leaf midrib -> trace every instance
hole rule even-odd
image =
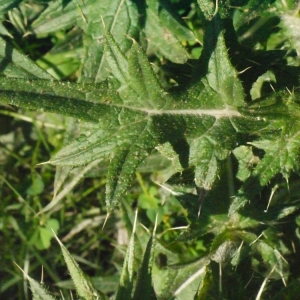
[[[179,109],[173,110],[165,109],[167,110],[159,109],[151,109],[131,106],[119,104],[112,104],[104,103],[104,105],[108,105],[114,107],[118,107],[145,113],[151,116],[154,115],[182,115],[201,116],[205,115],[214,117],[217,119],[224,118],[239,117],[243,117],[243,116],[239,111],[228,108],[220,109]]]

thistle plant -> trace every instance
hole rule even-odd
[[[0,102],[5,105],[59,114],[67,117],[68,127],[64,146],[46,162],[57,167],[55,186],[56,193],[62,186],[74,167],[79,174],[62,194],[55,193],[53,200],[39,211],[40,215],[51,212],[83,176],[103,162],[107,162],[105,203],[108,217],[118,208],[131,220],[126,226],[131,234],[115,299],[235,299],[261,299],[262,295],[279,299],[296,297],[294,288],[299,279],[299,273],[289,265],[299,262],[294,255],[299,247],[298,219],[299,202],[297,196],[300,139],[299,71],[299,6],[292,1],[214,1],[208,0],[188,1],[189,15],[186,22],[180,17],[180,1],[86,0],[82,2],[72,1],[51,1],[30,26],[31,34],[45,35],[72,27],[83,41],[83,50],[77,82],[57,79],[59,72],[47,71],[11,46],[7,39],[1,39],[1,55]],[[149,233],[137,228],[138,222],[126,200],[126,195],[141,165],[146,164],[155,156],[168,163],[169,177],[158,185],[182,205],[186,213],[186,228],[173,243],[178,243],[203,240],[207,246],[194,261],[183,264],[178,255],[170,250],[155,232]],[[63,244],[59,243],[78,295],[81,299],[108,299],[107,295],[94,288]],[[44,288],[29,278],[34,299],[53,299]],[[155,259],[160,252],[175,263],[160,269],[156,266]],[[10,5],[1,7],[2,15],[19,5],[19,1],[9,1]],[[293,233],[287,234],[286,222],[291,224]],[[142,243],[137,236],[147,234],[147,239]],[[76,123],[76,133],[72,127]]]

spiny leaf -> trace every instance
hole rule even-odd
[[[215,108],[224,108],[224,116],[228,110],[228,118],[213,118],[203,117],[201,120],[197,118],[190,118],[188,131],[193,132],[193,139],[190,145],[190,164],[196,167],[195,171],[196,175],[195,179],[197,185],[209,190],[216,179],[220,166],[220,161],[225,159],[228,155],[234,144],[236,139],[236,131],[239,128],[234,117],[239,115],[234,111],[234,107],[244,106],[244,100],[243,89],[235,71],[228,58],[222,27],[222,22],[216,14],[207,29],[205,36],[201,67],[208,70],[208,74],[194,84],[188,92],[190,105],[193,103],[196,107]],[[208,99],[214,99],[213,101]]]
[[[134,269],[134,262],[136,254],[135,251],[135,231],[137,219],[137,212],[136,212],[133,229],[126,253],[125,259],[124,260],[123,267],[120,279],[120,282],[116,298],[114,299],[118,300],[125,299],[130,299],[132,294],[133,289]]]
[[[115,154],[113,159],[109,166],[107,177],[107,185],[106,192],[107,206],[109,210],[114,208],[117,203],[118,205],[118,200],[123,196],[131,182],[131,178],[132,179],[138,166],[149,154],[156,144],[152,136],[147,132],[142,132],[140,136],[137,136],[135,140],[132,141],[132,145],[127,145],[127,149],[119,151],[115,150]],[[151,138],[154,141],[151,144]],[[145,143],[147,145],[145,148]]]
[[[130,124],[127,125],[123,136],[123,132],[119,132],[118,139],[120,142],[120,137],[123,137],[123,143],[118,145],[108,171],[108,179],[106,196],[108,209],[113,209],[126,190],[138,166],[148,155],[153,148],[158,144],[156,136],[152,131],[152,119],[142,115],[138,120],[138,112],[135,117],[131,113],[121,119],[127,123],[133,117]],[[135,42],[130,53],[128,60],[123,54],[110,33],[106,33],[106,46],[108,61],[110,63],[112,71],[122,86],[119,90],[120,97],[129,109],[131,104],[133,111],[137,105],[137,112],[143,105],[143,108],[158,108],[161,102],[163,92],[144,54]],[[149,101],[145,102],[146,98]]]
[[[48,292],[44,286],[33,279],[28,275],[17,265],[17,266],[23,273],[28,281],[29,281],[31,290],[32,292],[33,300],[55,300],[55,297],[54,297]]]
[[[110,32],[106,30],[105,32],[105,36],[106,44],[105,42],[106,59],[108,62],[110,66],[112,74],[117,78],[120,83],[124,85],[127,85],[129,81],[128,63],[127,59],[123,53],[113,37]]]
[[[224,32],[222,21],[218,15],[215,15],[207,28],[205,33],[203,55],[200,59],[202,60],[201,67],[207,68],[207,73],[201,80],[201,81],[205,88],[202,92],[201,90],[194,96],[198,97],[204,93],[208,95],[213,93],[218,98],[210,102],[211,107],[221,107],[228,108],[236,106],[244,106],[244,92],[236,70],[233,67],[228,57],[227,48],[225,43]],[[209,106],[209,103],[205,103],[206,106]],[[197,88],[196,84],[195,88]]]
[[[164,91],[154,73],[152,68],[149,63],[148,59],[143,51],[139,45],[134,41],[128,60],[129,64],[128,65],[130,77],[130,83],[131,89],[135,91],[137,98],[135,103],[141,105],[145,106],[149,108],[161,109],[169,103],[170,99],[168,93]]]
[[[1,60],[0,67],[0,73],[10,77],[29,78],[38,78],[51,80],[52,78],[50,75],[40,68],[34,63],[26,56],[22,54],[17,50],[13,48],[10,44],[5,41],[4,39],[0,38],[0,56]]]
[[[135,300],[143,299],[148,300],[157,299],[154,289],[153,289],[151,272],[154,261],[155,236],[153,235],[152,235],[149,240],[145,251],[141,267],[138,273],[138,277],[135,290],[132,299]]]
[[[30,277],[28,275],[28,279],[29,281],[32,294],[33,300],[52,300],[56,299],[45,289],[45,287]]]
[[[244,105],[242,87],[228,58],[222,30],[222,21],[216,16],[212,22],[204,47],[204,53],[201,65],[209,71],[208,75],[196,80],[189,91],[175,98],[161,87],[145,55],[139,46],[134,42],[127,59],[109,32],[105,34],[107,57],[113,74],[116,78],[97,85],[50,82],[36,81],[24,82],[16,91],[12,81],[2,79],[2,98],[4,102],[31,108],[38,108],[67,115],[95,123],[99,122],[99,127],[92,127],[85,133],[65,147],[49,161],[54,165],[77,166],[87,164],[96,159],[107,158],[112,159],[107,186],[107,203],[110,211],[115,207],[128,187],[137,167],[155,147],[168,142],[177,154],[183,168],[195,165],[196,185],[209,190],[216,180],[221,161],[225,159],[236,142],[236,132],[239,128],[239,121],[242,116],[237,107]],[[212,46],[213,51],[209,52]]]
[[[99,2],[98,0],[87,0],[82,4],[78,4],[79,1],[70,1],[66,4],[64,0],[60,0],[52,3],[33,24],[33,29],[36,34],[43,34],[65,29],[78,24],[84,32],[84,45],[85,53],[82,60],[83,66],[81,70],[80,82],[100,82],[106,79],[109,74],[107,63],[104,56],[103,41],[104,30],[101,19],[103,19],[108,29],[113,33],[115,38],[123,51],[127,51],[130,47],[132,42],[128,37],[137,38],[139,28],[138,24],[139,20],[138,5],[132,1],[126,0],[104,0]]]
[[[71,276],[75,286],[77,292],[79,296],[86,300],[92,300],[96,298],[99,299],[107,299],[106,297],[99,293],[98,292],[93,286],[91,282],[81,270],[77,263],[66,248],[64,246],[57,237],[56,238],[59,243],[66,263]]]
[[[112,74],[117,78],[121,85],[118,89],[118,93],[120,96],[120,100],[126,105],[132,108],[136,107],[136,110],[144,111],[143,108],[158,109],[166,105],[168,100],[170,100],[168,95],[162,88],[152,69],[146,56],[138,44],[134,42],[131,48],[128,58],[126,58],[124,54],[110,33],[106,30],[106,51],[107,60],[111,68]]]
[[[38,110],[43,110],[48,112],[52,112],[72,117],[90,122],[98,123],[101,114],[105,109],[106,105],[102,105],[95,103],[103,99],[104,94],[108,100],[110,98],[106,82],[99,85],[81,84],[46,80],[32,79],[20,79],[0,77],[0,97],[2,103]]]
[[[45,11],[36,19],[32,25],[32,28],[35,34],[45,34],[58,31],[59,30],[67,29],[74,25],[83,18],[78,7],[78,1],[68,1],[67,4],[65,0],[56,0],[58,1],[51,2]],[[95,5],[99,4],[98,0],[86,0],[84,6],[83,4],[80,8],[85,16],[89,10],[93,10]]]
[[[283,257],[278,250],[272,247],[267,243],[263,241],[258,241],[253,247],[255,251],[257,251],[261,256],[264,262],[269,268],[270,269],[275,266],[275,272],[279,275],[277,275],[279,278],[284,274],[288,273],[289,266],[288,265]]]
[[[139,4],[128,0],[116,0],[118,1],[104,0],[106,1],[97,2],[92,9],[87,12],[88,23],[87,28],[84,28],[86,34],[85,35],[84,43],[85,47],[85,55],[83,59],[83,67],[81,71],[80,82],[99,82],[104,80],[109,74],[109,67],[104,52],[103,36],[107,36],[105,28],[99,24],[103,21],[108,31],[112,33],[119,46],[125,54],[129,50],[132,43],[131,38],[137,38],[139,31],[139,9]],[[105,54],[109,54],[107,50]],[[125,71],[128,68],[124,68]]]
[[[145,34],[148,41],[148,51],[150,52],[154,51],[157,52],[166,58],[176,63],[183,63],[188,59],[187,53],[181,42],[189,40],[195,41],[195,38],[192,32],[187,27],[181,19],[177,12],[172,7],[172,6],[168,0],[159,1],[151,0],[147,2],[145,28]]]
[[[197,292],[194,298],[194,300],[199,300],[206,299],[210,300],[211,299],[216,299],[210,294],[215,293],[216,293],[217,289],[213,278],[211,269],[208,265],[204,274],[205,274],[200,284]]]
[[[229,215],[241,208],[260,191],[261,187],[266,185],[276,174],[281,173],[287,180],[291,172],[297,172],[299,169],[299,163],[298,154],[300,143],[300,124],[298,120],[300,111],[300,107],[295,100],[295,94],[283,93],[268,97],[256,103],[253,108],[249,108],[253,116],[260,117],[263,113],[267,125],[261,132],[262,138],[258,141],[251,142],[252,145],[265,151],[265,155],[257,165],[250,176],[242,187],[238,192],[230,208]],[[270,113],[266,113],[268,107]]]
[[[173,279],[172,283],[169,283],[172,288],[173,296],[184,299],[191,299],[195,296],[195,292],[201,283],[206,274],[208,270],[208,265],[210,261],[208,257],[205,257],[197,260],[197,261],[190,263],[184,265],[172,266],[173,271],[178,275]]]

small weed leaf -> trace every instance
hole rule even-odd
[[[47,249],[49,248],[51,243],[51,239],[53,238],[53,234],[51,230],[56,234],[59,228],[59,223],[57,219],[48,219],[44,225],[45,226],[40,226],[33,235],[30,240],[30,243],[40,250]]]

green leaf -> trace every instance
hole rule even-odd
[[[154,52],[158,53],[169,60],[176,63],[183,63],[187,60],[188,56],[186,51],[182,44],[183,41],[195,41],[195,38],[191,30],[189,30],[176,11],[172,8],[172,4],[167,0],[160,1],[152,0],[148,1],[147,2],[145,27],[144,29],[146,38],[149,42],[147,51],[151,53]]]
[[[136,254],[135,249],[135,231],[137,219],[137,213],[136,215],[134,225],[128,246],[126,253],[125,259],[124,260],[123,267],[121,275],[120,280],[118,291],[115,299],[118,300],[126,299],[130,299],[132,294],[133,289],[134,271],[134,262]]]
[[[132,293],[133,287],[133,277],[134,257],[134,240],[133,235],[130,240],[124,261],[120,282],[117,294],[115,299],[117,300],[124,299],[130,299]]]
[[[30,243],[34,245],[37,249],[42,250],[50,248],[51,240],[54,236],[52,232],[56,234],[59,228],[59,223],[57,219],[48,219],[44,225],[39,227],[31,238]]]
[[[296,50],[298,57],[300,54],[300,36],[299,32],[300,28],[300,21],[299,17],[294,15],[289,14],[285,14],[281,16],[281,26],[285,32],[286,35],[289,39],[292,45],[292,47]]]
[[[299,169],[298,151],[300,143],[299,131],[300,125],[298,120],[299,118],[300,108],[295,99],[295,95],[287,92],[281,92],[259,101],[251,108],[248,108],[254,118],[255,114],[258,118],[264,114],[264,118],[268,125],[260,132],[264,137],[257,141],[251,142],[250,144],[265,151],[265,155],[256,166],[251,175],[246,181],[242,187],[238,192],[230,208],[229,215],[241,208],[261,190],[261,187],[267,185],[272,178],[280,172],[287,181],[291,172],[297,172]]]
[[[109,74],[109,66],[104,54],[104,48],[103,37],[105,34],[105,28],[100,25],[103,21],[106,28],[113,34],[114,38],[121,50],[125,53],[129,50],[132,43],[132,38],[137,38],[139,31],[139,14],[137,5],[134,1],[124,0],[113,1],[108,0],[104,1],[96,1],[94,7],[85,13],[88,20],[87,28],[83,28],[86,32],[84,41],[85,51],[85,55],[83,59],[83,66],[80,79],[81,82],[99,82],[104,80]]]
[[[112,209],[118,204],[118,200],[124,195],[128,187],[129,186],[137,168],[142,161],[148,156],[150,152],[151,146],[143,150],[145,144],[149,142],[153,137],[146,132],[146,134],[141,134],[140,136],[136,136],[134,141],[132,140],[133,145],[124,145],[128,150],[115,151],[115,155],[112,161],[109,166],[107,176],[106,196],[108,209]],[[153,143],[153,148],[155,145]]]
[[[205,40],[203,54],[201,61],[201,70],[208,69],[208,74],[196,79],[189,90],[175,97],[162,88],[141,48],[134,41],[127,58],[110,33],[106,32],[106,57],[115,78],[96,85],[38,81],[20,81],[17,90],[13,80],[2,79],[1,102],[59,113],[99,124],[83,131],[81,136],[62,149],[50,161],[53,165],[78,166],[87,164],[97,159],[109,158],[111,162],[108,173],[106,202],[111,211],[118,203],[128,187],[138,166],[156,146],[167,143],[172,146],[183,168],[195,167],[195,182],[199,187],[209,190],[217,179],[222,160],[226,158],[236,143],[236,133],[239,129],[239,122],[243,117],[237,108],[244,105],[242,87],[229,60],[223,34],[221,20],[216,16],[209,27]]]
[[[253,154],[252,149],[252,147],[246,146],[242,146],[235,148],[233,151],[233,153],[237,159],[239,164],[239,168],[237,173],[236,176],[239,180],[244,181],[251,175],[252,168],[259,162],[259,158]]]
[[[121,84],[126,85],[129,83],[129,79],[128,61],[127,59],[113,37],[110,32],[106,30],[105,33],[105,39],[106,41],[105,46],[106,54],[107,58],[106,58],[110,66],[111,70],[112,73],[115,77]]]
[[[132,43],[131,38],[137,38],[139,31],[139,18],[138,7],[133,1],[125,0],[112,1],[108,0],[101,1],[95,0],[87,0],[80,6],[77,1],[71,1],[65,5],[63,1],[54,1],[33,24],[33,29],[36,34],[53,32],[67,28],[73,25],[77,24],[84,30],[84,45],[85,53],[82,61],[83,65],[80,80],[82,82],[101,82],[109,75],[108,66],[104,56],[103,37],[105,30],[101,24],[102,20],[108,29],[113,33],[114,37],[124,52],[128,51]]]
[[[93,9],[93,7],[98,0],[86,0],[84,5],[81,7],[79,7],[77,1],[73,1],[57,0],[58,1],[51,2],[47,8],[43,12],[32,24],[32,29],[35,34],[46,34],[69,28],[75,24],[82,19],[80,8],[81,8],[84,15],[86,15],[88,10]]]
[[[74,30],[84,47],[84,56],[80,45],[76,50],[42,56],[39,62],[47,60],[53,64],[52,72],[60,79],[71,74],[82,60],[78,83],[52,81],[50,76],[3,40],[0,70],[5,77],[0,78],[0,103],[53,112],[76,118],[76,123],[70,123],[63,149],[55,154],[49,162],[57,166],[58,170],[55,183],[54,200],[39,213],[52,209],[69,192],[85,173],[103,160],[105,165],[101,172],[108,170],[106,179],[101,180],[99,184],[106,182],[106,200],[109,212],[120,203],[127,227],[133,231],[123,267],[117,299],[244,299],[261,298],[265,287],[265,298],[280,297],[297,298],[297,280],[290,284],[287,278],[298,276],[295,268],[289,268],[285,260],[296,266],[295,254],[299,232],[297,215],[300,205],[298,200],[300,131],[299,78],[299,9],[297,1],[251,0],[218,1],[214,0],[146,0],[64,0],[50,1],[46,0],[24,1],[21,7],[8,12],[19,1],[0,1],[0,14],[7,13],[8,21],[3,21],[0,33],[16,33],[11,43],[31,54],[43,50],[37,36],[21,37],[20,32],[32,24],[26,9],[48,7],[32,26],[34,32],[54,44]],[[174,164],[155,176],[157,181],[165,181],[176,188],[167,188],[184,206],[173,214],[169,214],[174,204],[159,207],[159,194],[150,191],[138,196],[135,189],[126,197],[126,192],[140,165],[150,164],[149,170],[154,171],[160,164],[147,159],[152,153]],[[134,230],[131,205],[146,209],[143,215],[146,221],[153,220],[157,213],[168,213],[162,219],[162,236],[172,250],[179,250],[176,256],[153,236],[149,237],[141,228]],[[85,299],[105,298],[95,290],[66,249],[61,245],[80,298]],[[18,221],[17,214],[31,214],[17,190],[17,181],[6,180],[3,174],[4,196],[8,187],[22,202],[2,207],[17,215],[8,219],[10,226],[26,241],[26,235]],[[35,230],[30,242],[40,249],[48,248],[51,240],[47,227],[58,229],[57,219],[49,219],[46,224]],[[15,136],[5,124],[0,143],[1,161],[13,153],[8,165],[16,159],[22,164],[21,156],[28,147],[17,157],[11,147]],[[204,37],[200,60],[186,60],[199,50],[193,35],[179,16],[183,16],[200,40]],[[23,191],[37,202],[44,185],[35,178],[31,187]],[[174,225],[187,228],[178,238],[178,242],[189,241],[188,245],[179,244],[169,240],[177,234],[168,230]],[[106,294],[116,293],[116,283],[95,278],[100,286],[107,282]],[[30,282],[36,299],[49,299],[44,290]],[[69,61],[66,73],[60,68],[58,56],[64,59],[71,53],[77,57]],[[148,62],[165,64],[165,59],[172,61],[169,74]],[[9,272],[11,279],[4,282],[4,289],[8,289],[19,279]],[[289,286],[281,294],[276,279]],[[142,259],[142,266],[137,277],[135,265]],[[154,248],[159,254],[157,259],[161,264],[154,264]],[[15,117],[16,113],[4,111],[0,113]],[[148,59],[138,42],[147,49]],[[237,213],[248,201],[249,207]],[[102,216],[93,219],[98,226]],[[76,232],[73,227],[66,240]],[[246,270],[251,266],[255,276]],[[76,81],[78,73],[69,78]],[[25,135],[25,142],[33,136]],[[194,262],[186,264],[186,257]],[[40,65],[50,71],[45,63]],[[231,162],[231,152],[236,159]]]
[[[86,300],[92,300],[96,298],[99,299],[106,299],[108,298],[99,293],[98,292],[93,286],[91,282],[87,277],[81,270],[79,266],[69,252],[60,241],[57,237],[56,238],[59,243],[66,263],[72,279],[74,283],[77,292],[79,296]]]
[[[149,236],[144,234],[144,229],[139,226],[135,227],[135,222],[136,216],[133,211],[126,198],[121,202],[121,203],[120,207],[122,211],[122,220],[128,233],[128,235],[132,237],[134,229],[136,230],[136,234],[134,236],[134,251],[136,256],[136,260],[139,264],[143,256],[144,251],[143,249],[148,242],[149,238]]]
[[[156,236],[152,235],[149,240],[145,251],[141,267],[140,268],[138,273],[138,277],[134,293],[132,298],[133,300],[144,299],[146,300],[157,299],[154,289],[153,289],[151,272],[154,258],[155,237]]]
[[[30,78],[38,78],[51,80],[52,78],[50,75],[40,68],[25,55],[21,54],[18,50],[14,49],[11,44],[7,43],[4,39],[0,38],[0,56],[1,60],[0,67],[0,74],[5,75],[9,77]]]
[[[1,87],[0,92],[0,98],[2,103],[38,110],[42,110],[56,113],[72,117],[90,122],[98,123],[101,111],[105,110],[106,105],[102,105],[95,103],[102,99],[104,95],[109,97],[107,82],[100,85],[80,84],[76,84],[68,82],[64,82],[45,80],[20,79],[0,77],[0,83]]]
[[[0,0],[0,15],[2,15],[11,9],[18,6],[22,1],[23,0]]]
[[[31,196],[38,195],[42,193],[44,189],[44,183],[42,179],[38,174],[34,173],[33,172],[32,179],[32,184],[28,187],[26,191],[27,195]]]
[[[278,13],[278,6],[280,6],[279,1],[269,0],[263,0],[259,1],[251,0],[250,1],[246,1],[245,5],[242,6],[241,9],[236,11],[235,14],[234,18],[235,26],[238,27],[242,27],[243,24],[248,23],[253,20],[259,17],[263,17],[266,19],[271,16],[273,15],[277,15]],[[258,28],[263,24],[266,20],[262,22]],[[271,5],[275,2],[278,2],[274,4],[276,5]],[[286,5],[282,5],[283,7]]]
[[[195,300],[208,299],[215,299],[211,294],[213,290],[214,292],[214,294],[217,290],[217,288],[215,285],[214,278],[213,280],[212,272],[209,266],[207,266],[206,269],[204,277],[201,282],[198,289],[197,293],[194,298]]]
[[[18,267],[23,273],[27,280],[29,281],[30,287],[32,294],[32,299],[35,300],[55,300],[55,297],[52,296],[41,283],[39,283],[33,279],[28,275],[18,266]]]
[[[208,265],[210,261],[208,257],[205,256],[204,258],[198,259],[194,262],[183,265],[173,266],[171,267],[173,272],[176,272],[176,277],[171,279],[169,283],[169,289],[171,289],[176,299],[181,299],[186,300],[195,298],[195,293],[201,285],[205,279],[206,273],[210,271]]]
[[[29,283],[30,283],[30,287],[32,294],[32,299],[35,300],[54,300],[55,298],[46,290],[44,286],[40,284],[32,278],[28,277]]]
[[[197,0],[198,3],[202,13],[207,21],[210,21],[213,17],[216,9],[215,7],[215,3],[213,1],[209,0]]]
[[[286,261],[283,257],[278,250],[272,247],[267,243],[263,241],[258,241],[257,244],[254,244],[255,251],[256,251],[261,255],[262,259],[268,268],[268,269],[272,269],[275,265],[275,271],[273,275],[273,277],[277,277],[277,279],[282,278],[283,274],[288,274],[288,271],[289,267]]]
[[[235,117],[239,116],[234,107],[244,106],[244,98],[243,89],[235,71],[228,58],[225,42],[222,29],[222,22],[216,14],[205,32],[204,46],[201,65],[203,69],[207,68],[207,74],[189,90],[188,95],[189,102],[198,107],[204,107],[207,109],[223,108],[224,115],[220,112],[220,118],[214,113],[215,119],[204,115],[202,119],[191,118],[188,130],[193,130],[193,140],[190,146],[190,164],[195,166],[195,179],[197,185],[206,189],[210,189],[216,178],[220,167],[220,161],[226,159],[236,140],[236,131],[239,130]]]

